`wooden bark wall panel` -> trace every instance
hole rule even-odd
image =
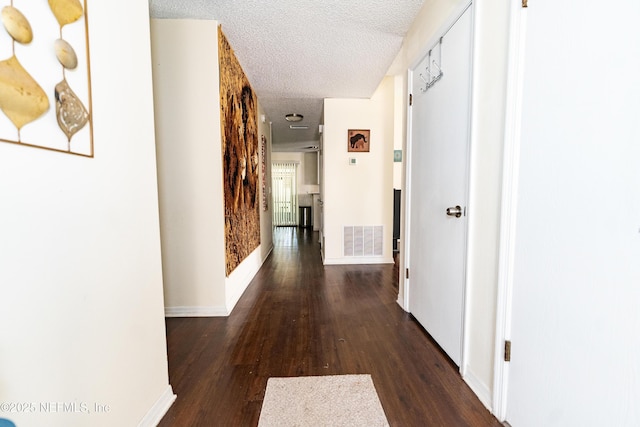
[[[257,99],[235,55],[221,29],[219,30],[220,93],[221,101],[221,109],[225,219],[226,271],[227,277],[260,243],[260,223],[258,198],[259,144],[257,125]]]

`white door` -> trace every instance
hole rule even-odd
[[[526,16],[523,87],[522,92],[521,135],[513,273],[513,295],[511,335],[512,346],[507,397],[507,422],[517,427],[540,426],[640,426],[640,213],[640,84],[638,80],[640,65],[640,2],[636,0],[617,0],[609,2],[573,2],[529,1]]]
[[[472,14],[470,8],[463,15],[417,67],[412,70],[412,83],[413,105],[410,110],[411,118],[410,176],[409,191],[409,269],[408,296],[409,310],[459,367],[461,360],[464,296],[467,217],[466,213],[469,154],[469,129],[471,93],[471,34]],[[443,76],[437,81],[440,70]],[[434,84],[425,90],[430,81]]]

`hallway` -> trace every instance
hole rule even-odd
[[[159,426],[256,426],[268,377],[351,374],[371,374],[390,426],[500,426],[460,377],[456,367],[448,360],[414,320],[397,305],[397,269],[392,265],[322,266],[317,233],[307,229],[277,228],[274,233],[274,250],[254,279],[230,316],[226,318],[166,318],[170,383],[178,397]]]

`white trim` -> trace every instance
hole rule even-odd
[[[406,121],[406,144],[404,156],[405,178],[405,183],[403,191],[404,195],[404,205],[401,209],[404,215],[404,229],[401,229],[400,239],[404,246],[404,267],[405,271],[400,271],[400,280],[403,284],[403,300],[398,302],[406,312],[410,312],[409,296],[410,292],[410,279],[406,277],[406,271],[410,265],[410,247],[411,235],[410,231],[411,227],[410,215],[411,209],[411,171],[412,141],[413,105],[407,106]],[[407,70],[407,95],[406,99],[407,105],[412,96],[413,78],[413,69],[415,66]]]
[[[173,392],[171,385],[167,385],[163,393],[138,424],[138,427],[154,427],[158,425],[177,397]]]
[[[233,309],[255,276],[261,268],[273,250],[273,244],[263,259],[253,265],[251,264],[259,255],[261,251],[261,245],[251,253],[226,280],[225,286],[227,306],[183,306],[165,307],[165,317],[226,317],[230,315]],[[229,285],[229,279],[232,283],[232,286]]]
[[[469,368],[465,369],[466,374],[463,375],[463,379],[476,395],[486,408],[490,411],[492,407],[492,399],[491,392],[487,385],[482,382],[478,378]]]
[[[526,36],[526,10],[517,2],[512,2],[509,42],[509,53],[504,151],[503,160],[502,201],[501,213],[498,279],[496,309],[496,325],[494,359],[493,402],[492,412],[503,423],[506,418],[509,371],[509,364],[504,361],[504,342],[511,337],[511,321],[513,274],[517,209],[522,106],[522,92],[524,80],[524,59]]]
[[[395,264],[393,258],[381,257],[344,257],[342,258],[328,258],[323,260],[324,265],[356,265],[361,264],[365,265],[378,264]]]
[[[475,65],[478,61],[476,56],[478,51],[476,47],[478,38],[479,27],[476,22],[475,8],[472,9],[471,48],[470,95],[469,106],[469,127],[468,131],[469,137],[467,153],[468,161],[466,168],[467,180],[466,207],[466,226],[464,264],[463,312],[461,340],[461,348],[459,372],[463,379],[469,376],[469,369],[467,361],[469,352],[469,334],[471,317],[469,313],[469,301],[471,301],[472,278],[469,273],[470,261],[475,250],[474,241],[470,238],[473,234],[475,224],[472,220],[474,200],[472,195],[476,194],[475,187],[475,182],[471,179],[477,155],[476,145],[478,120],[477,119],[477,106],[473,103],[478,99],[477,92],[479,87],[476,83],[478,77]],[[474,393],[475,389],[471,387]]]
[[[213,306],[209,307],[205,306],[176,306],[172,307],[165,307],[165,317],[171,318],[174,317],[225,317],[230,314],[227,310],[225,306]]]
[[[226,300],[227,307],[226,311],[230,314],[242,296],[273,250],[273,244],[269,249],[264,258],[260,259],[262,248],[261,244],[248,256],[242,262],[225,280]]]
[[[470,318],[470,295],[472,287],[471,278],[469,271],[469,262],[474,249],[473,242],[470,237],[472,229],[471,215],[473,215],[472,197],[474,186],[472,179],[472,168],[476,161],[476,128],[478,120],[476,120],[477,109],[475,108],[476,92],[478,88],[476,81],[477,77],[476,60],[476,50],[477,31],[475,7],[471,1],[463,10],[452,26],[469,10],[471,23],[470,36],[470,60],[469,83],[468,128],[466,175],[466,192],[465,196],[466,218],[463,254],[464,276],[464,287],[463,291],[460,348],[460,372],[463,377],[467,372],[467,362],[469,351],[469,339],[468,335]]]

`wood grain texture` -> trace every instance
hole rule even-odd
[[[411,316],[396,304],[398,275],[397,265],[322,266],[316,233],[308,229],[278,228],[274,235],[274,250],[228,318],[167,318],[167,332],[170,381],[178,398],[159,426],[257,426],[268,377],[288,376],[362,374],[371,374],[390,426],[500,426],[460,377],[457,369]]]

